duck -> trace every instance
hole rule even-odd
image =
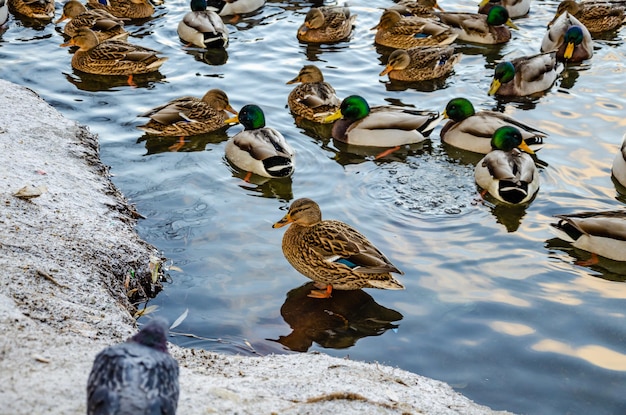
[[[2,29],[7,21],[9,16],[8,5],[7,0],[0,0],[0,29]]]
[[[11,13],[37,20],[49,21],[54,18],[55,8],[54,0],[8,0],[8,8]]]
[[[504,7],[507,11],[511,19],[519,18],[525,16],[529,13],[531,2],[531,0],[482,0],[479,4],[478,13],[483,14],[488,14],[489,10],[494,6],[497,5]]]
[[[464,97],[458,97],[450,100],[442,114],[442,118],[448,120],[441,130],[440,135],[442,141],[447,144],[460,149],[480,154],[488,154],[492,149],[491,141],[495,131],[504,126],[513,126],[521,133],[523,141],[522,149],[531,154],[542,148],[547,134],[534,127],[507,115],[499,112],[485,110],[476,112],[472,103]]]
[[[625,134],[620,148],[613,161],[611,171],[614,178],[622,187],[626,188],[626,134]]]
[[[321,71],[316,65],[305,65],[301,69],[296,77],[288,81],[287,84],[301,83],[290,92],[288,99],[288,106],[293,114],[314,122],[323,122],[324,118],[329,115],[336,112],[339,108],[341,101],[337,96],[335,90],[329,83],[325,82]]]
[[[519,148],[524,143],[520,130],[513,126],[504,126],[499,128],[494,132],[491,142],[492,150],[479,161],[475,167],[474,175],[477,185],[496,199],[506,204],[515,205],[521,205],[530,202],[539,189],[539,174],[533,159],[530,155]]]
[[[489,11],[487,15],[476,13],[450,12],[439,12],[437,15],[441,22],[451,27],[452,32],[458,35],[457,39],[463,41],[481,44],[500,44],[508,42],[511,38],[511,33],[508,27],[518,30],[518,27],[512,22],[506,9],[498,5],[494,5]]]
[[[562,72],[564,68],[563,64],[558,60],[556,51],[551,51],[528,56],[523,56],[507,61],[500,62],[496,65],[492,82],[487,95],[514,96],[526,96],[545,91],[552,87],[558,76]]]
[[[87,6],[93,9],[102,9],[119,18],[138,19],[145,19],[151,17],[155,10],[155,9],[149,0],[87,0]]]
[[[102,75],[129,75],[129,85],[134,74],[143,74],[157,71],[168,58],[158,56],[158,52],[154,50],[119,40],[108,40],[100,43],[95,33],[90,28],[79,28],[75,36],[60,46],[76,46],[80,49],[75,51],[71,61],[72,67],[77,70],[88,73]]]
[[[620,5],[609,2],[577,2],[573,0],[563,0],[558,6],[554,18],[547,26],[551,26],[559,16],[566,11],[576,18],[588,29],[590,33],[599,33],[616,29],[624,22],[625,15],[623,3]]]
[[[181,97],[139,115],[139,116],[151,118],[147,123],[137,127],[152,136],[175,136],[184,137],[212,132],[230,126],[225,122],[228,118],[227,111],[237,116],[237,112],[230,104],[227,94],[222,89],[211,89],[201,98],[190,96]]]
[[[407,49],[415,47],[434,46],[443,46],[451,44],[459,36],[453,32],[450,27],[435,20],[427,18],[410,16],[406,17],[402,16],[397,10],[391,9],[387,9],[383,13],[378,24],[371,29],[376,30],[375,39],[376,44],[387,47],[397,49]]]
[[[221,16],[231,16],[251,13],[259,9],[264,6],[266,0],[207,0],[207,9],[216,13]]]
[[[425,140],[440,120],[439,112],[414,110],[398,106],[378,106],[370,107],[367,101],[362,96],[356,95],[350,95],[342,100],[339,110],[325,118],[326,122],[333,121],[332,136],[335,140],[349,144],[361,146],[380,147],[391,147],[419,143]]]
[[[436,0],[401,0],[387,9],[397,10],[402,16],[412,16],[432,18],[435,17],[434,10],[445,11],[437,2]]]
[[[207,4],[206,0],[191,0],[190,6],[192,11],[185,14],[179,23],[177,29],[177,33],[182,40],[190,44],[203,48],[224,48],[228,47],[229,37],[228,31],[221,17],[215,12],[207,9]]]
[[[357,16],[351,14],[348,7],[338,6],[324,6],[322,7],[312,7],[306,15],[304,23],[299,28],[297,34],[297,39],[302,42],[309,43],[332,43],[345,40],[350,36],[355,20]]]
[[[249,104],[242,107],[238,115],[225,121],[227,123],[241,123],[245,129],[229,139],[226,144],[225,153],[228,161],[240,169],[248,172],[248,176],[253,173],[263,177],[276,178],[284,178],[292,175],[295,168],[295,152],[280,132],[273,128],[266,126],[264,113],[258,105]]]
[[[460,61],[461,55],[454,52],[454,47],[450,45],[441,47],[416,47],[408,49],[398,49],[392,52],[389,56],[385,68],[378,76],[388,75],[390,80],[405,81],[413,82],[420,81],[431,80],[447,76],[453,69],[454,65]]]
[[[290,225],[282,237],[282,250],[286,259],[297,271],[314,281],[318,290],[312,290],[307,296],[314,298],[330,298],[333,290],[355,290],[365,288],[400,290],[405,287],[390,273],[405,274],[388,260],[386,256],[355,228],[343,222],[335,220],[322,220],[321,209],[316,202],[308,198],[300,198],[292,202],[286,215],[272,226],[278,228]]]
[[[566,10],[551,23],[543,38],[540,50],[543,52],[557,50],[557,58],[561,61],[572,62],[577,63],[589,59],[593,56],[593,41],[589,30],[575,17]]]
[[[558,238],[571,243],[573,247],[593,253],[591,260],[577,262],[578,265],[592,265],[598,262],[597,255],[616,261],[626,261],[626,210],[610,210],[608,211],[589,211],[570,214],[554,215],[560,220],[556,223],[551,223],[551,229]]]
[[[69,19],[65,25],[63,30],[64,34],[70,37],[74,36],[79,28],[83,27],[87,27],[95,32],[100,42],[110,39],[122,40],[126,40],[129,34],[124,28],[124,20],[114,16],[102,9],[96,9],[88,10],[83,4],[76,0],[69,0],[64,4],[62,15],[54,24],[58,24],[63,21]]]

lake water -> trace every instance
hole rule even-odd
[[[297,42],[296,32],[311,4],[304,2],[269,1],[260,12],[228,25],[231,42],[224,55],[184,47],[176,35],[176,25],[188,8],[188,2],[167,0],[149,21],[128,25],[132,42],[160,50],[169,58],[157,76],[137,78],[138,87],[74,72],[58,25],[35,26],[12,18],[0,38],[0,77],[30,87],[66,116],[87,125],[99,135],[103,162],[111,166],[114,181],[147,219],[139,221],[138,231],[180,270],[168,272],[171,282],[149,305],[158,305],[157,313],[173,320],[188,309],[188,318],[174,331],[195,336],[177,335],[171,341],[185,346],[250,355],[309,350],[357,360],[382,362],[444,381],[473,400],[493,408],[531,414],[616,414],[626,412],[626,333],[625,328],[626,264],[605,260],[588,268],[574,263],[590,255],[554,238],[548,227],[555,214],[622,208],[626,197],[620,196],[610,178],[610,165],[626,130],[625,28],[595,40],[595,57],[578,66],[569,66],[551,90],[542,97],[509,102],[486,95],[496,62],[504,56],[536,53],[557,1],[533,1],[530,16],[516,20],[519,29],[508,44],[494,47],[458,44],[464,57],[445,81],[422,84],[394,84],[379,76],[385,51],[374,46],[372,28],[391,1],[352,2],[352,12],[358,14],[352,39],[335,45],[309,46]],[[372,105],[391,103],[442,111],[449,99],[465,95],[477,108],[502,110],[549,133],[546,146],[539,153],[541,188],[535,200],[525,210],[479,204],[472,169],[478,157],[441,146],[438,126],[425,144],[375,161],[371,152],[341,147],[322,133],[297,127],[285,103],[292,86],[284,84],[309,62],[318,65],[341,97],[356,93],[365,96]],[[291,200],[309,196],[320,204],[325,217],[347,221],[367,236],[404,272],[405,291],[368,290],[336,294],[330,302],[305,298],[308,280],[291,268],[281,253],[282,229],[272,229],[271,224],[283,216]],[[236,109],[253,102],[265,109],[267,124],[283,132],[297,152],[296,171],[291,179],[243,181],[244,173],[235,170],[224,160],[225,139],[242,129],[238,124],[224,133],[192,138],[177,152],[169,151],[176,139],[148,139],[135,127],[146,121],[136,115],[180,95],[202,96],[209,88],[225,89]],[[453,3],[442,0],[441,6],[450,11],[476,11],[474,2]]]

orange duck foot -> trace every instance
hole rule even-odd
[[[332,285],[327,285],[325,289],[326,290],[312,290],[308,295],[308,297],[315,298],[330,298],[332,293]]]
[[[589,266],[594,265],[599,263],[599,259],[597,255],[594,253],[592,253],[591,258],[587,260],[584,260],[576,261],[575,264],[581,266]]]
[[[382,152],[375,156],[375,159],[379,159],[387,156],[400,149],[402,147],[398,146],[395,146],[395,147],[388,149]]]
[[[184,136],[180,136],[178,142],[168,147],[168,150],[172,152],[176,152],[180,150],[185,144],[185,138]]]

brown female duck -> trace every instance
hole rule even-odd
[[[342,290],[354,290],[363,288],[404,289],[403,285],[393,277],[391,273],[404,274],[395,266],[361,233],[346,223],[335,220],[323,220],[319,205],[311,199],[301,198],[292,203],[287,214],[272,226],[276,228],[291,225],[284,234],[282,242],[282,249],[285,257],[296,270],[314,281],[321,291],[313,290],[308,296],[316,298],[330,298],[333,289]]]
[[[288,105],[291,111],[296,115],[314,122],[323,122],[324,118],[338,110],[341,102],[337,96],[334,89],[329,83],[325,82],[321,71],[316,65],[305,65],[294,79],[287,82],[287,84],[301,83],[292,90],[288,97]]]
[[[140,115],[140,117],[149,117],[150,119],[147,124],[137,127],[149,134],[157,136],[188,136],[212,132],[228,126],[224,121],[228,118],[227,111],[237,115],[237,111],[232,108],[225,92],[219,89],[211,89],[201,98],[190,96],[183,97],[172,100],[165,104],[150,110]]]
[[[69,18],[69,20],[64,27],[64,33],[71,37],[76,35],[78,29],[84,27],[91,29],[95,32],[100,42],[109,39],[126,40],[128,36],[128,32],[124,29],[124,20],[116,17],[104,10],[99,9],[89,10],[81,3],[76,0],[70,0],[64,4],[62,16],[55,22],[57,24]]]

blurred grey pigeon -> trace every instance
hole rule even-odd
[[[155,318],[150,321],[136,334],[123,343],[111,346],[97,354],[87,383],[87,415],[163,415],[176,413],[179,395],[179,370],[178,363],[167,351],[168,324],[163,318]]]

